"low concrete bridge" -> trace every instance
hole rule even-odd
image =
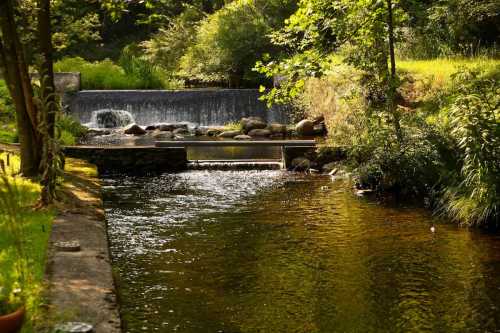
[[[254,160],[250,161],[233,160],[229,161],[195,161],[196,165],[209,162],[222,162],[226,164],[236,163],[252,165],[259,169],[259,163],[274,163],[274,168],[278,162],[282,168],[288,168],[294,158],[302,156],[316,150],[316,142],[312,140],[262,140],[240,141],[226,140],[222,141],[156,141],[155,146],[69,146],[64,148],[64,153],[69,157],[84,159],[96,164],[101,174],[114,173],[136,174],[147,173],[158,173],[172,171],[179,171],[187,169],[190,162],[187,158],[187,148],[192,147],[281,147],[282,155],[281,160],[267,161]]]

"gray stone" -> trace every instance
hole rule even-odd
[[[297,171],[306,171],[310,169],[311,165],[311,164],[310,160],[304,157],[297,157],[292,160],[291,165],[292,170]]]
[[[60,241],[62,242],[57,242],[54,244],[55,248],[59,251],[66,252],[77,252],[81,250],[81,247],[79,242],[77,241]]]
[[[55,330],[56,333],[90,333],[94,332],[94,328],[91,324],[80,322],[68,322],[62,324],[56,325]]]
[[[324,173],[329,173],[333,170],[337,169],[337,163],[333,162],[329,163],[323,165],[322,170]]]
[[[162,132],[161,131],[153,134],[153,138],[157,140],[168,140],[172,139],[174,135],[172,132],[168,131]]]
[[[266,129],[254,129],[249,132],[248,133],[249,136],[254,137],[267,137],[271,135],[271,131]]]
[[[225,131],[221,133],[217,136],[224,138],[234,138],[234,137],[239,135],[242,133],[239,131]]]
[[[252,138],[251,136],[247,135],[238,135],[233,138],[236,140],[251,140]]]
[[[315,135],[314,126],[314,125],[313,121],[306,119],[305,119],[301,121],[296,125],[295,129],[298,135],[303,136],[311,136]]]
[[[255,129],[263,129],[267,127],[267,124],[259,117],[251,117],[247,118],[242,118],[241,120],[241,124],[245,133],[249,133],[251,131]]]
[[[272,123],[267,126],[267,130],[268,128],[272,133],[273,134],[286,134],[287,130],[287,129],[286,125],[281,124],[277,123]]]
[[[155,125],[150,125],[146,127],[145,130],[148,131],[153,131],[157,129],[157,126]]]
[[[156,127],[161,131],[173,131],[175,128],[173,124],[160,124]]]
[[[206,135],[209,136],[216,136],[220,134],[221,132],[222,134],[222,130],[217,128],[210,128],[206,131]]]
[[[186,135],[190,134],[189,130],[188,129],[183,127],[178,127],[180,128],[176,128],[173,132],[174,135]]]
[[[132,124],[126,128],[124,132],[125,134],[136,135],[142,135],[146,134],[146,132],[143,128],[136,124]]]

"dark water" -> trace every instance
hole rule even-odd
[[[328,177],[295,175],[280,171],[248,172],[193,171],[154,178],[105,179],[104,193],[114,264],[117,269],[123,317],[127,332],[344,332],[500,332],[500,237],[460,228],[435,221],[423,211],[407,208],[387,208],[354,196],[345,182],[333,181]],[[429,232],[431,224],[436,222],[436,233]]]

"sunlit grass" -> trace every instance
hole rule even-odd
[[[3,163],[8,181],[15,190],[16,194],[16,207],[18,207],[19,213],[17,218],[21,226],[19,229],[22,236],[22,242],[25,255],[20,258],[14,245],[16,240],[11,233],[7,225],[7,216],[4,210],[0,213],[0,285],[5,286],[11,285],[18,280],[19,273],[18,269],[19,263],[24,261],[29,272],[23,287],[27,312],[27,317],[22,333],[37,332],[35,325],[44,321],[40,305],[43,304],[43,279],[44,275],[47,249],[54,212],[50,210],[34,210],[33,207],[40,195],[40,185],[28,179],[18,176],[20,164],[19,157],[13,154],[1,153],[0,158]],[[0,191],[7,191],[3,181],[0,185]]]
[[[406,60],[398,61],[397,64],[398,69],[414,74],[429,77],[434,77],[434,80],[446,82],[450,80],[451,76],[461,68],[469,68],[480,67],[489,70],[494,68],[500,66],[500,60],[489,58],[480,57],[478,58],[444,58],[428,60]]]

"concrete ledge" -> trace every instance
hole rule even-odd
[[[185,148],[169,148],[147,147],[104,147],[82,146],[64,147],[64,154],[69,157],[84,159],[96,165],[100,174],[141,174],[158,173],[170,171],[178,171],[187,169],[187,154]]]
[[[227,147],[236,146],[241,147],[264,146],[271,147],[269,146],[280,147],[290,146],[293,147],[304,147],[315,148],[316,144],[315,140],[253,140],[245,141],[227,140],[222,141],[159,141],[155,143],[156,147],[170,148],[177,147]]]

